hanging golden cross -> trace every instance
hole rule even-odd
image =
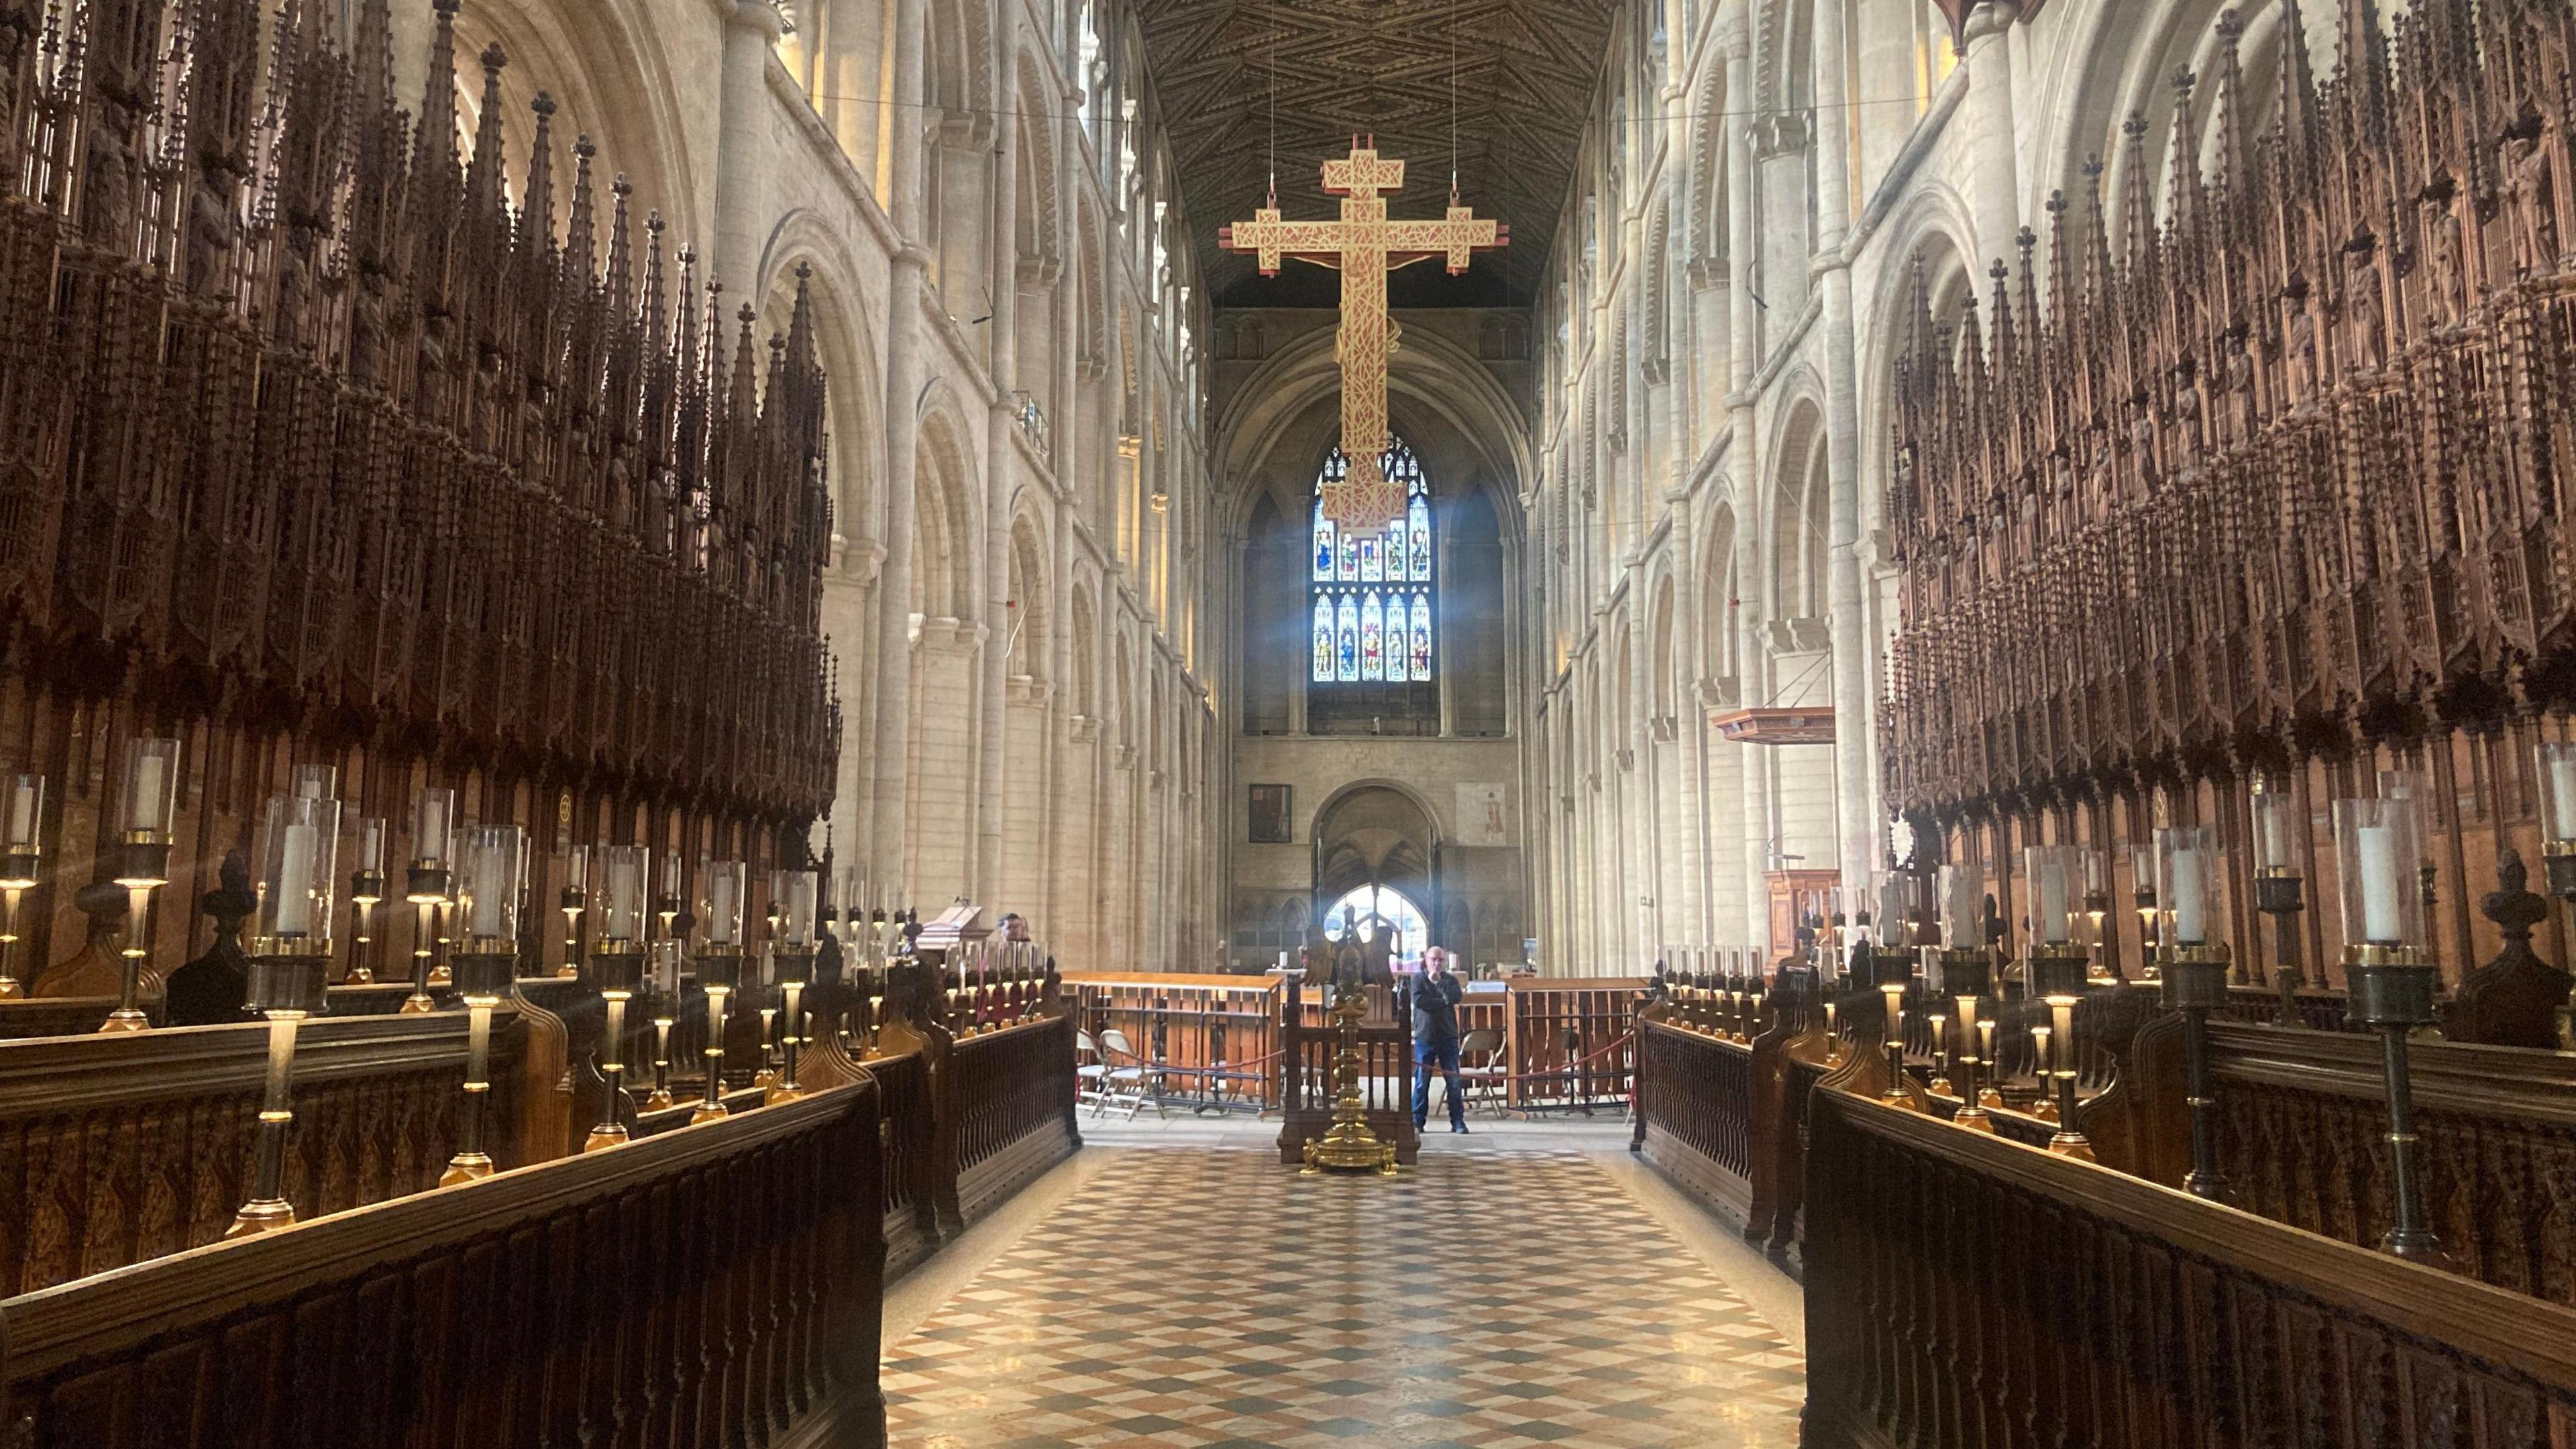
[[[1388,220],[1385,193],[1403,188],[1405,162],[1378,156],[1373,139],[1354,136],[1350,156],[1321,164],[1322,189],[1341,198],[1340,220],[1283,221],[1274,192],[1252,221],[1220,227],[1220,247],[1257,255],[1261,274],[1277,275],[1283,256],[1341,270],[1341,312],[1335,352],[1342,372],[1342,448],[1349,465],[1343,482],[1323,487],[1322,512],[1339,526],[1371,529],[1402,516],[1407,502],[1400,487],[1383,478],[1381,457],[1387,445],[1387,359],[1394,346],[1387,306],[1387,271],[1432,257],[1443,257],[1451,275],[1466,272],[1473,252],[1509,245],[1507,225],[1477,218],[1458,201],[1455,185],[1443,220]]]

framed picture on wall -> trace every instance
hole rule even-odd
[[[1252,843],[1292,844],[1291,787],[1286,784],[1256,784],[1249,785],[1249,838]]]

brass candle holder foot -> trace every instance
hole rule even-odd
[[[1315,1176],[1327,1171],[1374,1171],[1383,1177],[1398,1175],[1396,1147],[1377,1138],[1367,1122],[1359,1075],[1363,1064],[1357,1034],[1366,1009],[1364,999],[1355,991],[1337,991],[1336,1016],[1342,1033],[1334,1064],[1336,1088],[1334,1119],[1323,1137],[1308,1140],[1303,1149],[1301,1176]]]
[[[809,1093],[804,1089],[781,1081],[770,1085],[764,1090],[763,1106],[774,1106],[803,1099]]]
[[[436,1003],[434,999],[424,994],[416,993],[403,1001],[397,1009],[397,1015],[426,1014],[436,1011]]]
[[[729,1109],[722,1101],[701,1101],[693,1109],[690,1119],[690,1125],[697,1125],[725,1119],[730,1115]]]
[[[227,1239],[242,1238],[292,1226],[298,1221],[292,1205],[281,1199],[248,1201],[238,1210],[235,1220],[223,1235]]]
[[[2080,1132],[2063,1131],[2053,1135],[2048,1144],[2048,1151],[2054,1154],[2085,1162],[2096,1162],[2098,1159],[2087,1138]]]
[[[451,968],[443,963],[432,967],[426,983],[430,988],[449,987],[453,985],[453,974]]]
[[[478,1152],[460,1152],[451,1158],[439,1181],[440,1187],[450,1187],[489,1178],[497,1168],[489,1154]]]
[[[595,1152],[623,1144],[629,1140],[628,1130],[620,1123],[603,1123],[589,1130],[582,1149],[584,1153]]]
[[[24,994],[23,986],[16,978],[0,976],[0,1000],[21,998]]]
[[[645,1109],[649,1111],[665,1110],[677,1105],[674,1096],[665,1088],[658,1088],[649,1094],[646,1100]]]

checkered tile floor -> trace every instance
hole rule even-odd
[[[894,1444],[910,1449],[1066,1449],[1070,1446],[1335,1446],[1339,1449],[1520,1449],[1524,1446],[1791,1446],[1804,1393],[1803,1362],[1778,1333],[1579,1150],[1430,1154],[1405,1177],[1301,1179],[1258,1151],[1198,1147],[1122,1152],[1076,1198],[980,1272],[889,1353],[883,1370]]]

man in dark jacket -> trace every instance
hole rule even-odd
[[[1458,1078],[1460,1034],[1456,1012],[1464,991],[1458,979],[1448,971],[1445,951],[1434,946],[1426,951],[1422,974],[1413,991],[1412,1031],[1417,1069],[1413,1092],[1413,1114],[1418,1133],[1428,1120],[1430,1077],[1436,1065],[1443,1077],[1452,1133],[1467,1133]]]

